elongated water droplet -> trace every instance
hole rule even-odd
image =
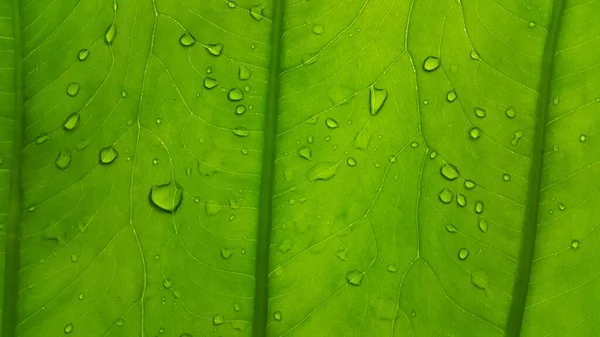
[[[458,206],[463,207],[465,207],[467,204],[467,200],[465,195],[461,193],[457,193],[457,202]]]
[[[223,45],[219,43],[217,44],[210,44],[205,47],[205,48],[211,55],[216,56],[220,56],[222,53],[223,49]]]
[[[44,143],[49,140],[50,137],[48,135],[44,134],[41,134],[36,140],[36,144],[38,144],[39,145]]]
[[[78,59],[79,61],[83,61],[86,60],[90,53],[88,49],[83,49],[78,52]]]
[[[122,98],[127,98],[128,94],[129,93],[125,90],[122,90],[121,95]]]
[[[445,227],[447,232],[452,233],[457,233],[458,231],[458,230],[455,226],[451,224],[447,224]]]
[[[428,56],[424,61],[423,65],[423,69],[428,72],[431,72],[437,69],[438,69],[441,64],[441,60],[437,57],[433,56]]]
[[[346,279],[349,284],[355,286],[359,286],[362,284],[363,278],[363,273],[360,272],[356,270],[355,270],[348,272],[346,276]]]
[[[209,90],[214,88],[218,86],[219,82],[219,81],[215,79],[210,77],[206,77],[203,82],[204,87]]]
[[[475,127],[473,127],[469,132],[469,137],[474,140],[479,139],[481,135],[481,130],[479,128]]]
[[[505,111],[505,115],[509,118],[512,119],[516,117],[516,111],[513,107],[509,108]]]
[[[475,108],[474,111],[476,116],[480,118],[485,118],[487,113],[486,112],[484,109],[480,108]]]
[[[244,94],[242,90],[238,88],[233,88],[235,89],[231,89],[228,94],[228,99],[231,101],[239,101],[243,100],[244,96]]]
[[[63,125],[63,128],[68,131],[71,131],[75,129],[79,121],[80,117],[78,113],[74,113],[70,115],[69,115],[65,121]]]
[[[447,93],[446,98],[448,102],[453,102],[457,99],[457,95],[455,91],[452,90]]]
[[[518,130],[514,132],[513,139],[510,141],[511,145],[516,146],[520,140],[524,135],[524,131],[520,130]]]
[[[461,260],[466,260],[468,258],[469,254],[469,250],[465,248],[463,248],[459,250],[458,254],[458,258]]]
[[[225,321],[225,319],[223,315],[221,314],[216,314],[213,318],[213,324],[216,325],[222,325]]]
[[[65,334],[69,334],[73,331],[74,327],[73,324],[70,323],[68,324],[64,327],[64,332]]]
[[[481,232],[486,233],[488,230],[489,225],[488,222],[484,219],[480,219],[478,225]]]
[[[183,197],[183,189],[176,182],[171,182],[166,184],[161,185],[153,186],[150,191],[150,200],[154,206],[164,211],[171,213],[176,212],[179,206],[181,205]]]
[[[379,89],[372,86],[371,85],[370,92],[370,114],[374,116],[378,114],[384,105],[387,99],[388,95],[387,90],[385,89]]]
[[[452,181],[460,177],[457,167],[449,163],[445,163],[447,164],[442,165],[440,169],[440,174],[445,178],[448,180]]]
[[[303,147],[298,150],[298,155],[303,158],[309,160],[313,159],[312,158],[312,153],[310,148],[306,147]]]
[[[244,86],[244,91],[246,92],[250,92],[251,90],[251,86],[247,84]]]
[[[62,170],[67,169],[71,162],[71,153],[66,151],[61,151],[58,156],[55,162],[56,167]]]
[[[470,58],[474,60],[480,60],[480,56],[477,52],[473,50],[473,51],[470,52]]]
[[[312,31],[315,35],[320,35],[324,33],[324,26],[319,24],[313,26]]]
[[[453,201],[454,193],[450,190],[446,188],[443,188],[438,195],[438,197],[441,202],[445,204],[449,204],[450,203]]]
[[[472,285],[479,289],[484,290],[487,288],[489,282],[487,273],[485,271],[481,270],[476,270],[472,272],[471,277],[471,281]]]
[[[250,134],[250,130],[244,127],[238,127],[234,129],[233,128],[232,133],[235,135],[239,137],[248,137]]]
[[[73,97],[77,96],[78,92],[79,92],[80,86],[78,83],[70,83],[67,87],[66,91],[69,96]]]
[[[99,161],[100,163],[105,165],[110,164],[115,161],[118,156],[118,152],[113,146],[109,146],[104,148],[100,150],[99,155]]]
[[[475,205],[475,211],[477,214],[481,214],[483,212],[484,206],[483,202],[481,201],[477,201]]]
[[[553,103],[554,105],[558,105],[559,104],[561,99],[559,98],[561,97],[555,96],[553,99]]]
[[[250,68],[245,65],[240,65],[238,75],[240,80],[247,80],[251,78],[251,72]]]
[[[116,24],[112,23],[107,29],[104,36],[105,41],[108,45],[112,45],[113,42],[116,34],[117,30]]]
[[[327,162],[323,162],[317,164],[306,172],[306,177],[312,181],[326,181],[331,179],[337,175],[338,164],[334,163]]]
[[[327,127],[331,129],[334,129],[339,127],[339,125],[337,121],[331,118],[328,118],[325,122]]]
[[[187,47],[194,45],[196,41],[195,39],[189,32],[185,32],[180,38],[179,41],[182,46]]]

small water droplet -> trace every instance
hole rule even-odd
[[[86,60],[90,53],[88,49],[83,49],[78,52],[78,59],[79,61],[83,61]]]
[[[218,86],[219,85],[219,81],[215,79],[210,77],[205,77],[207,78],[204,78],[203,84],[206,89],[210,90]]]
[[[244,94],[242,90],[238,88],[233,88],[235,89],[231,89],[228,93],[228,99],[231,101],[241,101],[243,98],[244,100]]]
[[[279,311],[275,311],[277,312],[274,312],[273,316],[275,320],[280,321],[282,318],[282,313]]]
[[[417,142],[412,142],[411,145],[412,148],[417,148],[419,145],[419,143]]]
[[[244,81],[250,79],[251,77],[251,72],[250,68],[245,65],[240,65],[239,67],[239,71],[238,73],[239,79]]]
[[[317,24],[313,26],[312,31],[315,35],[320,35],[324,33],[324,26],[319,24]]]
[[[560,97],[556,96],[553,98],[553,103],[554,105],[558,105],[560,102]]]
[[[417,313],[415,311],[411,311],[411,317],[416,317]]]
[[[260,21],[263,19],[264,15],[264,7],[261,5],[257,6],[253,6],[251,7],[249,12],[252,18],[256,20],[256,21]]]
[[[225,321],[225,319],[223,315],[221,314],[216,314],[213,318],[213,324],[216,325],[222,325]]]
[[[337,121],[331,118],[328,118],[325,122],[327,127],[331,129],[334,129],[339,127],[339,125]]]
[[[473,181],[469,180],[465,180],[464,184],[465,188],[470,189],[472,189],[476,187],[476,185]]]
[[[310,145],[311,144],[315,141],[314,140],[313,136],[307,136],[307,141]]]
[[[445,163],[447,164],[442,165],[440,169],[440,174],[445,178],[448,180],[452,181],[460,177],[457,167],[449,163]]]
[[[355,286],[359,286],[362,284],[363,278],[363,273],[360,272],[356,270],[355,270],[348,272],[346,276],[346,279],[349,284]]]
[[[107,29],[104,36],[105,41],[109,46],[112,45],[113,42],[116,35],[117,29],[116,24],[112,23]]]
[[[66,89],[67,94],[71,97],[73,97],[77,96],[78,92],[79,92],[80,86],[78,83],[69,83]]]
[[[583,134],[581,134],[579,138],[580,142],[585,142],[587,139],[587,135]]]
[[[150,200],[154,206],[164,211],[171,213],[175,212],[182,203],[183,195],[183,189],[176,182],[171,182],[161,185],[153,186],[150,191]]]
[[[125,90],[122,90],[121,95],[122,98],[127,98],[128,94],[129,93]]]
[[[312,158],[312,153],[310,148],[306,147],[303,147],[298,150],[298,155],[303,158],[309,160],[313,159]]]
[[[64,332],[65,334],[69,334],[73,331],[74,327],[73,324],[70,323],[68,324],[64,327]]]
[[[30,205],[27,209],[27,211],[31,213],[32,212],[34,212],[37,208],[37,206],[35,205]]]
[[[448,204],[452,202],[453,201],[454,193],[450,190],[446,188],[444,188],[439,192],[438,197],[441,202],[445,204]]]
[[[251,86],[247,84],[247,85],[244,86],[244,91],[246,92],[250,92],[251,90]]]
[[[394,273],[398,271],[396,270],[398,270],[396,265],[395,264],[391,264],[387,266],[387,271],[391,273]]]
[[[475,115],[480,118],[485,118],[487,113],[486,112],[484,109],[476,107],[474,110],[475,111]]]
[[[250,130],[244,127],[238,127],[234,129],[233,128],[232,133],[235,135],[239,137],[248,137],[250,134]]]
[[[36,144],[40,145],[41,144],[45,143],[51,137],[47,136],[49,135],[43,134],[39,136],[38,137],[36,140]]]
[[[536,23],[532,21],[529,22],[529,27],[532,28],[536,27]]]
[[[152,161],[153,165],[157,165],[159,164],[159,160],[158,158],[154,158]]]
[[[222,259],[228,260],[232,257],[233,253],[232,251],[226,248],[224,248],[220,250],[220,254]]]
[[[371,86],[370,91],[370,114],[374,116],[378,114],[384,105],[387,99],[388,95],[387,90],[385,89],[380,89],[376,88],[373,86]]]
[[[489,226],[488,222],[484,219],[480,219],[478,225],[481,232],[486,233],[488,230]]]
[[[78,256],[77,254],[73,254],[72,256],[71,254],[71,261],[73,262],[77,262],[78,260]]]
[[[508,118],[512,119],[516,117],[516,110],[512,107],[505,110],[505,114]]]
[[[524,131],[520,130],[518,130],[514,132],[513,139],[510,141],[511,145],[516,146],[520,140],[524,135]]]
[[[435,151],[431,151],[429,155],[430,160],[431,159],[435,159],[437,157],[438,153]]]
[[[467,248],[463,248],[459,250],[458,254],[458,258],[461,260],[466,260],[468,258],[469,254],[469,250]]]
[[[118,156],[118,152],[113,146],[109,146],[104,148],[100,150],[99,155],[99,161],[100,163],[105,165],[110,164],[115,161],[115,160]]]
[[[438,69],[441,64],[441,60],[437,57],[433,56],[428,56],[424,61],[423,65],[423,69],[428,72],[431,72],[437,69]]]
[[[249,154],[249,150],[247,148],[243,148],[240,150],[243,155],[247,155]]]
[[[430,104],[429,103],[429,100],[425,99],[424,101],[423,99],[423,104],[426,105]]]
[[[563,211],[567,208],[566,207],[563,203],[559,202],[558,205],[559,210]]]
[[[170,279],[166,278],[163,281],[163,287],[166,289],[171,289],[173,285],[172,281]]]
[[[465,195],[461,193],[457,193],[457,205],[461,207],[465,207],[467,204],[467,200]]]
[[[573,240],[572,240],[570,245],[572,249],[576,249],[580,248],[580,241],[575,239]]]
[[[357,163],[355,159],[353,157],[349,157],[347,160],[347,165],[351,167],[353,167],[357,165]]]
[[[189,47],[195,44],[196,40],[195,39],[189,32],[185,32],[180,38],[179,41],[181,45],[185,47]]]
[[[162,123],[162,119],[161,118],[157,118],[156,120],[156,124],[160,124],[159,125]]]
[[[124,325],[124,319],[118,319],[115,324],[118,327],[123,327]]]
[[[61,170],[68,168],[71,162],[71,153],[70,153],[66,151],[61,151],[58,156],[55,162],[56,167],[60,169]]]
[[[484,203],[481,201],[477,201],[475,205],[475,211],[477,214],[481,214],[483,211],[484,207]]]
[[[241,310],[241,306],[240,305],[236,303],[235,305],[234,303],[234,311],[239,312]]]
[[[72,113],[72,114],[68,116],[63,125],[63,128],[68,131],[71,131],[75,129],[79,121],[80,117],[81,116],[77,113]]]
[[[470,52],[470,58],[474,60],[480,60],[480,56],[477,52],[473,50],[473,51]]]
[[[458,230],[455,226],[451,224],[447,224],[445,227],[447,232],[450,233],[457,233],[458,231]]]
[[[506,182],[510,181],[511,180],[511,176],[509,174],[505,173],[503,176],[503,180]]]
[[[455,91],[452,90],[447,93],[446,98],[448,102],[453,102],[457,99],[457,95]]]
[[[205,48],[211,55],[216,56],[220,56],[222,53],[223,49],[223,45],[219,43],[217,44],[210,44],[206,46],[205,47]]]
[[[485,290],[487,287],[489,282],[487,273],[485,271],[481,270],[476,270],[471,273],[471,284],[478,289]]]

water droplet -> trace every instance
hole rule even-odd
[[[465,180],[464,184],[465,188],[470,189],[472,189],[476,187],[476,185],[473,181],[469,180]]]
[[[112,45],[113,42],[117,31],[117,28],[115,24],[114,23],[110,25],[106,31],[104,37],[105,41],[109,46]]]
[[[556,96],[553,98],[553,103],[554,105],[558,105],[560,102],[560,97]]]
[[[250,130],[244,127],[238,127],[234,129],[233,128],[232,133],[235,135],[239,137],[248,137],[250,134]]]
[[[189,32],[185,32],[180,38],[179,41],[182,46],[187,47],[194,45],[196,41],[195,39]]]
[[[585,142],[587,139],[587,135],[583,134],[581,134],[579,138],[580,142]]]
[[[536,27],[536,23],[532,21],[529,22],[529,27],[532,28]]]
[[[309,160],[313,159],[312,158],[312,153],[310,148],[306,147],[303,147],[298,150],[298,155],[303,158]]]
[[[217,44],[210,44],[206,46],[205,47],[205,48],[211,55],[216,56],[220,56],[222,53],[223,49],[223,45],[219,43]]]
[[[273,316],[275,320],[280,321],[282,318],[282,313],[279,311],[275,311],[277,312],[274,312]]]
[[[511,176],[509,174],[505,173],[503,176],[503,180],[506,182],[510,181],[511,180]]]
[[[411,315],[412,317],[416,317],[417,313],[415,311],[411,311]]]
[[[153,165],[157,165],[159,164],[159,160],[158,158],[154,158],[152,161]]]
[[[348,272],[346,276],[346,279],[349,284],[355,286],[359,286],[362,284],[363,278],[363,273],[360,272],[356,270],[355,270]]]
[[[481,232],[486,233],[488,230],[489,226],[488,222],[484,219],[480,219],[478,225]]]
[[[249,150],[245,148],[243,148],[242,147],[241,152],[243,155],[247,155],[249,154]]]
[[[471,281],[472,285],[479,289],[484,290],[487,288],[489,282],[487,273],[485,271],[481,270],[476,270],[472,272],[471,277]]]
[[[164,211],[171,213],[175,212],[182,202],[183,196],[183,189],[176,182],[171,182],[161,185],[153,186],[150,191],[150,200],[153,205]]]
[[[110,146],[104,148],[100,150],[99,155],[99,161],[100,163],[105,165],[110,164],[115,161],[115,160],[118,156],[118,152],[114,147]]]
[[[455,226],[451,224],[447,224],[445,227],[447,232],[450,233],[457,233],[458,231],[458,230]]]
[[[483,109],[479,108],[475,108],[474,111],[475,111],[475,115],[480,118],[485,118],[486,116],[486,111]]]
[[[469,250],[465,248],[463,248],[459,250],[458,254],[458,258],[461,260],[466,260],[469,255]]]
[[[228,99],[231,101],[240,101],[244,98],[244,94],[242,90],[238,88],[233,88],[235,89],[231,89],[228,94]]]
[[[69,334],[73,331],[74,327],[73,324],[70,323],[68,324],[64,327],[64,332],[65,334]]]
[[[244,65],[240,65],[238,75],[240,80],[247,80],[251,78],[251,72],[250,68]]]
[[[441,202],[445,204],[448,204],[452,202],[453,201],[454,193],[450,190],[446,188],[444,188],[439,192],[438,197]]]
[[[205,77],[203,83],[204,87],[209,90],[214,88],[218,86],[219,82],[219,81],[215,79],[210,77]]]
[[[240,305],[236,303],[235,305],[234,303],[234,311],[239,312],[241,310],[241,306]]]
[[[396,270],[398,270],[396,265],[395,264],[391,264],[387,266],[387,271],[391,273],[394,273],[398,271]]]
[[[157,118],[156,120],[156,124],[160,124],[159,125],[162,123],[162,119],[161,118]]]
[[[264,15],[264,7],[261,5],[257,6],[253,6],[251,7],[249,12],[252,18],[253,18],[257,21],[261,21],[263,19]]]
[[[461,193],[457,193],[457,202],[458,206],[463,207],[465,207],[467,205],[467,201],[466,196]]]
[[[457,99],[457,95],[455,91],[452,90],[447,93],[446,98],[448,102],[453,102]]]
[[[186,169],[186,175],[189,179],[192,175],[192,168],[188,167]]]
[[[62,170],[67,169],[71,162],[71,153],[70,153],[66,151],[61,151],[58,156],[55,162],[56,167]]]
[[[516,111],[513,107],[506,109],[505,114],[508,118],[512,119],[516,117]]]
[[[437,157],[438,153],[435,151],[431,151],[429,155],[430,160],[431,159],[435,159]]]
[[[233,254],[234,253],[230,250],[226,248],[224,248],[220,250],[221,258],[227,260],[231,258]]]
[[[514,132],[513,139],[510,141],[511,145],[516,146],[520,140],[524,135],[524,131],[520,130],[518,130]]]
[[[390,155],[388,158],[389,162],[392,164],[397,162],[397,157],[394,155]]]
[[[576,249],[580,248],[580,241],[575,239],[571,241],[571,245],[570,245],[572,249]]]
[[[256,47],[254,43],[251,44],[251,48],[253,51]]]
[[[88,49],[83,49],[78,52],[78,59],[79,61],[83,61],[86,60],[90,53]]]
[[[307,142],[311,144],[315,141],[314,140],[313,136],[307,136]]]
[[[36,140],[36,144],[42,144],[46,142],[50,137],[47,135],[45,134],[43,134],[39,136]]]
[[[477,214],[481,214],[483,211],[484,207],[484,203],[481,201],[477,201],[475,205],[475,211]]]
[[[567,208],[566,207],[563,203],[559,202],[558,205],[559,210],[563,211]]]
[[[411,145],[412,148],[417,148],[419,145],[419,143],[417,142],[412,142]]]
[[[216,325],[222,325],[225,321],[225,319],[223,315],[221,314],[216,314],[213,318],[213,324]]]
[[[27,210],[27,211],[31,213],[32,212],[34,212],[37,208],[37,206],[36,205],[32,205],[28,207]]]
[[[251,86],[247,84],[247,85],[244,86],[244,91],[246,92],[250,92],[251,90]]]
[[[71,254],[71,261],[73,262],[77,262],[78,260],[78,256],[77,254],[73,254],[72,256]]]
[[[237,115],[241,115],[246,112],[246,107],[243,105],[238,105],[236,108],[236,113]]]
[[[387,100],[388,94],[386,89],[380,89],[376,88],[373,86],[371,86],[370,91],[370,114],[374,116],[378,114],[384,105],[385,101]]]
[[[355,159],[353,157],[349,157],[347,160],[347,165],[351,167],[353,167],[357,165],[357,163]]]
[[[126,90],[122,90],[121,95],[122,98],[126,98],[128,96],[128,92]]]
[[[115,325],[118,327],[123,327],[124,325],[124,319],[120,319],[116,321]]]
[[[441,60],[438,57],[430,56],[425,59],[425,60],[423,64],[423,69],[428,72],[431,72],[437,69],[438,69],[441,64]]]
[[[471,59],[476,60],[480,60],[480,56],[477,52],[473,50],[473,51],[470,52],[470,55]]]
[[[440,174],[445,178],[448,180],[452,181],[458,178],[459,178],[460,175],[458,171],[457,167],[449,163],[445,163],[447,164],[442,165],[440,169]]]
[[[339,127],[339,125],[337,121],[331,118],[328,118],[325,122],[327,127],[331,129],[334,129]]]
[[[72,114],[68,116],[63,125],[63,128],[68,131],[71,131],[75,129],[79,121],[80,117],[78,113],[72,113]]]
[[[73,97],[77,96],[78,92],[79,92],[80,86],[78,83],[72,83],[68,84],[66,91],[69,96]]]
[[[172,288],[173,284],[171,280],[167,278],[166,277],[163,281],[163,286],[165,289],[169,289]]]
[[[324,26],[319,24],[313,26],[312,31],[315,35],[320,35],[324,33]]]
[[[479,128],[475,127],[473,127],[469,132],[469,137],[474,140],[479,139],[481,135],[481,130]]]

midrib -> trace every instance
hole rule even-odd
[[[13,26],[15,65],[15,83],[14,137],[10,183],[8,219],[5,229],[5,255],[2,329],[2,337],[16,337],[18,285],[19,265],[19,228],[22,205],[22,170],[24,135],[24,119],[23,80],[20,8],[20,0],[13,0]]]
[[[535,135],[533,141],[533,151],[529,173],[528,200],[523,228],[521,251],[519,261],[519,267],[512,297],[513,300],[508,319],[506,331],[506,337],[520,337],[524,313],[526,303],[533,260],[539,212],[539,206],[541,187],[547,116],[550,98],[557,38],[560,27],[563,10],[566,0],[554,0],[542,62],[542,67],[536,113]]]
[[[277,119],[279,104],[280,79],[281,59],[284,0],[274,0],[273,17],[272,21],[270,63],[269,70],[269,85],[265,113],[265,123],[261,186],[260,187],[257,239],[255,277],[256,275],[253,332],[253,337],[265,337],[267,333],[268,315],[268,293],[269,251],[272,225],[273,183],[275,160],[275,154],[277,130]]]

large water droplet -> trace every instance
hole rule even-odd
[[[220,56],[222,53],[223,49],[223,45],[219,43],[217,44],[210,44],[205,47],[205,48],[211,55],[216,56]]]
[[[231,89],[228,94],[228,99],[231,101],[240,101],[244,98],[244,94],[242,90],[238,88],[233,88],[235,89]]]
[[[431,72],[437,69],[438,69],[441,64],[441,60],[438,57],[430,56],[424,60],[423,67],[423,69],[428,72]]]
[[[80,117],[78,113],[74,113],[70,115],[69,115],[65,121],[63,125],[63,128],[68,131],[71,131],[75,129],[79,121]]]
[[[188,32],[186,32],[180,37],[179,41],[182,46],[187,47],[192,46],[196,41],[194,37]]]
[[[459,250],[458,254],[458,258],[461,260],[466,260],[468,258],[469,254],[469,250],[467,248],[463,248]]]
[[[106,31],[104,37],[105,41],[108,45],[112,45],[113,42],[117,31],[116,23],[115,25],[114,23],[110,25]]]
[[[71,162],[71,153],[66,151],[61,151],[58,156],[55,162],[56,167],[62,170],[67,169]]]
[[[79,92],[80,86],[78,83],[72,83],[68,84],[66,91],[69,96],[73,97],[77,96],[78,92]]]
[[[362,284],[363,278],[363,273],[360,272],[356,270],[355,270],[348,272],[346,276],[346,279],[349,284],[355,286],[359,286]]]
[[[240,65],[238,75],[240,80],[247,80],[251,78],[251,72],[250,68],[245,65]]]
[[[153,186],[150,191],[150,200],[153,205],[164,211],[171,213],[175,212],[182,202],[183,196],[183,189],[176,182],[171,182],[166,184],[161,185]]]
[[[339,126],[338,122],[335,120],[331,118],[328,118],[325,122],[327,127],[333,129],[338,128]]]
[[[379,89],[372,86],[371,85],[370,92],[370,114],[374,116],[377,115],[384,105],[385,101],[387,100],[388,94],[386,89]]]
[[[90,53],[88,49],[83,49],[78,52],[78,59],[79,61],[83,61],[86,60]]]
[[[450,190],[446,188],[444,188],[439,192],[438,197],[441,202],[445,204],[448,204],[452,202],[453,201],[454,193]]]
[[[102,164],[106,165],[111,163],[115,161],[118,156],[118,152],[113,146],[109,146],[104,148],[100,150],[99,155],[99,162]]]
[[[440,169],[440,174],[445,178],[448,180],[452,181],[458,178],[460,175],[458,171],[457,167],[449,163],[445,163],[447,164],[442,165]]]
[[[446,98],[448,102],[453,102],[457,99],[457,95],[455,91],[454,90],[447,92]]]

